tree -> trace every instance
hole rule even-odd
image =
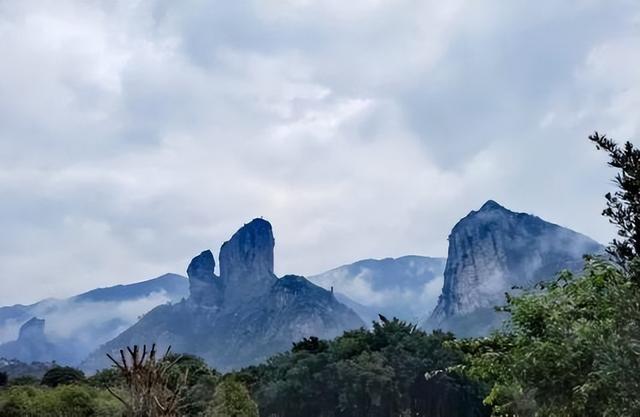
[[[640,149],[635,148],[632,143],[628,142],[621,146],[605,136],[596,132],[588,138],[596,144],[596,148],[607,152],[610,158],[608,165],[619,170],[614,179],[618,190],[614,194],[609,193],[605,196],[607,205],[602,214],[609,219],[611,223],[617,226],[617,233],[620,239],[614,239],[608,250],[618,263],[626,269],[630,268],[630,263],[640,255]]]
[[[76,383],[84,380],[85,376],[83,372],[77,369],[70,367],[59,367],[59,366],[51,369],[46,372],[41,380],[41,384],[51,387],[55,387],[59,385]]]
[[[240,383],[232,379],[227,379],[217,386],[211,405],[205,414],[206,417],[258,417],[258,409],[256,403],[252,400],[246,387]]]
[[[118,369],[111,368],[107,368],[96,372],[95,374],[87,378],[87,383],[92,386],[100,388],[103,388],[108,386],[111,387],[124,385],[125,381]]]
[[[205,412],[210,402],[212,401],[216,386],[219,381],[220,376],[215,370],[210,368],[203,359],[193,355],[186,354],[180,355],[171,354],[163,359],[169,362],[176,362],[170,370],[168,374],[169,380],[169,386],[175,389],[183,384],[183,388],[178,406],[181,413],[190,416],[198,416]],[[186,374],[186,381],[184,378]]]
[[[22,376],[11,378],[9,382],[10,386],[32,385],[36,385],[40,384],[41,380],[32,376]]]
[[[8,383],[8,375],[4,372],[0,372],[0,387],[3,387],[7,385]]]
[[[496,415],[567,417],[640,416],[640,400],[637,395],[640,390],[640,356],[636,350],[640,339],[640,308],[637,302],[640,297],[639,287],[626,278],[619,268],[601,260],[589,260],[582,277],[565,272],[556,280],[544,286],[544,291],[533,290],[509,299],[506,309],[512,312],[508,328],[486,338],[458,342],[458,346],[468,354],[467,371],[472,376],[491,384],[491,390],[485,401],[493,406]]]
[[[120,360],[116,360],[109,353],[107,356],[119,371],[124,382],[124,393],[119,393],[111,387],[107,387],[110,393],[125,406],[128,417],[176,417],[187,376],[186,374],[176,380],[172,381],[171,374],[172,369],[181,357],[169,360],[170,346],[161,360],[157,358],[156,346],[154,343],[150,350],[144,344],[142,352],[136,344],[133,348],[120,349]]]
[[[295,344],[290,352],[273,357],[264,364],[244,370],[237,376],[247,383],[259,407],[260,415],[284,417],[393,417],[407,415],[415,417],[474,417],[487,415],[487,409],[482,404],[483,393],[465,378],[443,378],[427,383],[424,373],[461,363],[462,353],[445,345],[453,340],[453,335],[441,332],[426,333],[414,325],[394,318],[375,323],[372,330],[362,329],[345,332],[342,336],[330,341],[307,338]]]
[[[325,351],[328,347],[328,342],[320,340],[317,336],[312,336],[309,338],[303,338],[300,342],[293,343],[292,352],[297,352],[306,351],[312,353],[319,353]]]

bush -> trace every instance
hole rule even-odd
[[[70,367],[55,367],[46,372],[41,381],[41,384],[51,387],[55,387],[59,385],[77,383],[85,380],[85,376],[83,372],[77,369]]]
[[[232,379],[228,379],[219,384],[215,392],[213,400],[205,415],[208,417],[258,417],[258,409],[256,403],[252,400],[246,387],[240,383]]]
[[[603,261],[590,260],[582,277],[564,273],[555,281],[546,285],[544,292],[532,291],[509,299],[507,307],[512,314],[509,326],[487,338],[460,342],[459,346],[468,354],[469,373],[474,376],[491,384],[492,388],[486,402],[494,406],[497,415],[568,417],[640,416],[640,359],[637,348],[640,337],[640,288],[616,267]]]
[[[32,376],[21,376],[19,377],[11,378],[9,381],[9,385],[14,386],[21,386],[36,385],[40,384],[40,379],[38,379]]]
[[[90,417],[114,417],[122,415],[123,410],[119,403],[105,391],[82,385],[61,385],[55,388],[51,388],[39,386],[13,386],[0,393],[0,417],[22,417],[27,416],[50,417],[67,416]]]

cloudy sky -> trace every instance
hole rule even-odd
[[[619,139],[640,140],[640,3],[636,0],[532,1],[286,0],[258,1],[88,0],[24,1],[0,0],[0,304],[28,302],[47,296],[64,296],[94,287],[141,280],[169,272],[183,273],[190,258],[207,247],[215,251],[243,223],[260,215],[272,222],[276,237],[276,272],[311,274],[362,258],[417,254],[445,256],[448,232],[458,219],[491,197],[514,210],[533,213],[607,242],[613,229],[599,215],[612,173],[585,137],[596,129]]]

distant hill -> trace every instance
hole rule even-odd
[[[169,273],[156,278],[136,283],[95,289],[76,296],[71,298],[72,301],[79,302],[121,302],[143,298],[155,293],[164,293],[175,301],[188,296],[188,282],[185,276]]]
[[[424,325],[427,329],[439,328],[451,331],[460,336],[475,336],[484,335],[501,323],[506,316],[494,312],[494,307],[505,303],[505,293],[511,291],[514,286],[530,287],[541,281],[552,279],[561,270],[579,271],[583,266],[583,255],[603,252],[603,246],[584,235],[545,221],[533,215],[513,212],[490,200],[477,211],[472,211],[455,225],[449,237],[449,247],[442,293],[435,309]]]
[[[346,297],[341,300],[358,312],[369,324],[372,319],[377,320],[377,314],[380,313],[388,317],[395,317],[415,323],[424,320],[427,313],[435,307],[442,288],[444,270],[446,259],[421,256],[405,256],[399,258],[369,259],[342,266],[320,274],[308,277],[310,280],[326,289],[334,288],[337,297]]]
[[[50,362],[35,362],[27,363],[14,359],[7,359],[0,356],[0,372],[6,373],[10,379],[21,377],[32,377],[37,379],[41,379],[47,371],[55,366],[55,364]]]
[[[10,349],[13,356],[7,359],[17,359],[28,362],[35,360],[46,361],[57,361],[61,363],[77,364],[100,345],[114,337],[137,321],[139,317],[158,305],[170,302],[176,302],[188,296],[188,282],[186,278],[175,274],[167,274],[160,277],[138,283],[97,289],[65,299],[47,299],[31,305],[17,305],[0,308],[0,341],[15,347],[18,340],[22,349]],[[29,339],[19,339],[19,328],[35,317],[46,320],[46,329],[42,328],[42,336],[46,338],[49,347],[34,357],[33,353],[37,347],[28,350]]]

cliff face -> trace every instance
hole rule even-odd
[[[483,335],[501,323],[502,317],[493,311],[493,307],[504,304],[504,294],[514,287],[529,287],[541,281],[552,279],[555,274],[564,269],[579,271],[583,264],[582,255],[602,251],[601,245],[585,236],[528,214],[511,212],[494,201],[487,201],[479,211],[473,211],[456,225],[450,234],[448,256],[444,274],[443,290],[435,310],[425,324],[426,328],[439,328],[452,331],[462,336]]]
[[[289,350],[293,342],[309,336],[332,338],[347,330],[365,325],[354,312],[336,300],[332,293],[314,285],[303,277],[289,276],[278,279],[273,272],[273,258],[274,240],[271,226],[266,220],[256,219],[244,226],[222,245],[220,253],[220,277],[214,274],[215,263],[210,251],[203,252],[192,260],[188,270],[191,294],[187,300],[176,304],[159,306],[143,317],[140,321],[92,354],[84,364],[84,368],[90,371],[106,366],[105,353],[116,351],[127,345],[156,343],[162,347],[171,345],[174,351],[191,353],[202,357],[210,364],[223,371],[257,363],[278,352]]]
[[[229,304],[235,304],[239,302],[245,302],[257,296],[264,294],[276,282],[277,278],[274,273],[274,250],[275,242],[270,223],[262,219],[255,219],[239,230],[226,242],[222,246],[220,250],[220,264],[221,278],[225,288],[225,302]]]
[[[206,250],[192,260],[187,269],[187,274],[189,278],[189,282],[190,300],[195,304],[213,308],[219,308],[222,306],[224,289],[220,278],[215,275],[215,261],[211,250]]]

